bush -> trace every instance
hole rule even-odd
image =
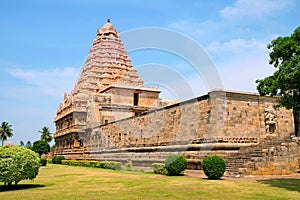
[[[102,163],[100,161],[96,161],[82,160],[62,160],[62,164],[64,165],[79,166],[89,167],[102,168]]]
[[[101,161],[87,160],[61,160],[61,162],[63,165],[80,166],[89,167],[102,168],[107,169],[120,170],[122,166],[122,164],[121,162],[109,161],[105,161],[99,162]]]
[[[55,155],[52,159],[52,163],[55,164],[62,164],[62,160],[65,160],[65,157],[60,155],[56,156]]]
[[[121,162],[109,161],[103,161],[102,164],[103,168],[106,169],[120,170],[122,166],[122,163]]]
[[[131,161],[125,164],[125,170],[127,171],[131,171],[132,169],[132,162]]]
[[[164,163],[152,163],[152,166],[151,164],[154,173],[157,174],[162,174],[166,175],[167,173],[167,171]]]
[[[32,150],[39,154],[41,156],[43,154],[47,154],[50,150],[50,146],[47,142],[39,140],[40,141],[35,141],[33,144],[32,148],[30,149]]]
[[[47,163],[47,159],[45,158],[40,158],[40,165],[42,166],[46,166]]]
[[[186,169],[187,167],[188,162],[187,162],[186,158],[179,154],[172,154],[168,156],[165,161],[165,166],[167,170],[169,175],[173,176],[174,175],[179,175],[182,171]]]
[[[223,175],[225,171],[226,165],[226,164],[223,158],[215,155],[216,156],[208,156],[203,159],[202,163],[202,167],[205,174],[209,179],[220,179]]]
[[[25,147],[15,146],[4,146],[0,147],[0,182],[4,182],[5,186],[6,184],[10,186],[13,182],[16,184],[22,180],[28,179],[33,180],[37,175],[39,170],[40,164],[39,155],[33,151]]]

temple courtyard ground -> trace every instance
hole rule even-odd
[[[257,177],[235,178],[224,177],[224,180],[207,180],[200,172],[190,171],[186,171],[184,176],[170,177],[172,176],[157,175],[150,172],[124,171],[117,171],[101,169],[48,164],[46,167],[41,167],[38,177],[33,181],[22,181],[18,187],[8,191],[4,191],[4,186],[0,184],[0,199],[98,199],[194,199],[290,199],[299,199],[300,195],[300,177],[298,173],[291,176],[273,176]]]

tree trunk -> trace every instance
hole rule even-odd
[[[295,136],[298,137],[300,136],[300,117],[299,113],[293,112],[294,120],[295,132]]]

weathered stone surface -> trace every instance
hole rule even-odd
[[[188,158],[190,168],[199,169],[204,156],[217,154],[225,158],[227,165],[226,173],[233,176],[252,175],[287,174],[298,171],[300,160],[299,138],[291,139],[290,135],[294,130],[292,111],[284,108],[277,108],[277,98],[260,96],[256,94],[227,91],[211,91],[206,95],[183,102],[178,103],[159,99],[159,88],[144,86],[142,80],[133,67],[120,39],[119,34],[111,24],[107,23],[102,28],[97,30],[97,36],[94,42],[80,76],[72,92],[64,95],[64,102],[60,104],[55,120],[56,126],[56,132],[55,136],[56,146],[55,153],[63,155],[68,159],[91,159],[120,161],[124,163],[131,161],[134,165],[149,166],[154,162],[163,162],[166,156],[172,153],[181,153]]]
[[[59,144],[60,142],[60,136],[67,134],[80,133],[84,133],[85,129],[136,115],[151,109],[168,105],[173,102],[159,99],[159,95],[160,91],[157,87],[145,86],[142,80],[137,73],[137,70],[133,67],[122,42],[119,34],[109,21],[101,29],[97,29],[97,35],[94,41],[80,75],[73,89],[70,94],[64,93],[64,100],[60,105],[58,109],[54,120],[56,124],[56,132],[54,136]]]

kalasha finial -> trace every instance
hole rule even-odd
[[[108,23],[110,23],[110,19],[108,17],[107,22]]]

